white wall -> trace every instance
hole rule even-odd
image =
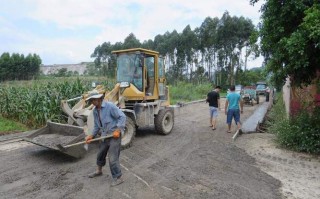
[[[47,75],[49,74],[53,74],[57,73],[60,69],[65,68],[68,70],[66,71],[73,71],[71,72],[78,71],[79,74],[82,75],[86,69],[86,64],[84,63],[82,64],[72,64],[54,65],[45,65],[40,67],[40,71],[44,73],[43,74]]]
[[[290,104],[291,98],[290,100],[291,93],[291,89],[290,82],[291,84],[289,77],[287,77],[285,85],[284,85],[282,90],[283,94],[283,100],[285,105],[285,109],[288,117],[289,117],[290,109]]]

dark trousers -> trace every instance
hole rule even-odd
[[[109,159],[109,163],[110,169],[112,176],[114,179],[119,177],[122,175],[121,170],[119,159],[120,154],[121,142],[121,137],[116,139],[114,138],[107,139],[101,142],[99,147],[99,151],[97,155],[97,165],[102,167],[105,166],[106,162],[106,157],[108,153],[109,155],[108,154]]]

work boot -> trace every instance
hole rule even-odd
[[[114,178],[111,184],[111,187],[118,185],[124,182],[123,178],[121,176],[115,179]]]

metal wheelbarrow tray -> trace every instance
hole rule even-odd
[[[33,133],[23,139],[24,140],[40,146],[48,148],[53,150],[60,151],[60,152],[76,158],[81,158],[86,154],[86,150],[84,149],[83,145],[78,145],[66,148],[65,150],[61,150],[57,145],[63,145],[61,146],[73,144],[82,141],[84,141],[85,135],[83,128],[81,127],[65,124],[56,123],[48,121],[45,127],[41,128],[37,130]]]

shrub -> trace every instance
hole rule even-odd
[[[285,148],[301,152],[305,152],[313,154],[320,154],[320,107],[317,107],[312,111],[303,110],[294,117],[288,118],[285,113],[283,100],[281,95],[278,101],[269,114],[268,131],[276,134],[276,140],[279,145]]]

